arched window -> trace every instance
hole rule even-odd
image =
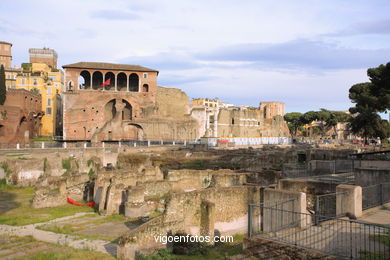
[[[93,74],[92,81],[93,85],[92,83],[92,87],[95,91],[96,90],[102,89],[101,85],[103,84],[103,74],[99,71],[95,71]]]
[[[118,91],[127,91],[127,77],[125,73],[122,72],[117,75],[117,87]]]
[[[84,70],[84,71],[81,72],[79,78],[79,89],[89,89],[91,85],[91,76],[89,72]]]
[[[144,84],[142,90],[142,92],[149,92],[149,88],[148,84]]]
[[[139,78],[137,74],[133,73],[129,76],[129,90],[132,92],[139,92]]]
[[[111,120],[115,118],[121,120],[132,120],[132,108],[131,104],[127,101],[123,99],[122,100],[112,99],[105,105],[104,109],[104,113],[105,121],[107,121]]]
[[[73,91],[73,82],[71,81],[68,82],[68,86],[67,90],[69,91]]]
[[[105,85],[105,87],[104,85],[105,90],[114,90],[115,84],[115,75],[111,72],[107,72],[105,75],[105,79],[104,77],[105,83],[104,81]]]

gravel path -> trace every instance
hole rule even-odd
[[[0,234],[15,236],[32,236],[34,239],[46,242],[59,244],[68,246],[79,249],[86,249],[106,253],[111,255],[116,256],[117,244],[103,240],[99,240],[81,239],[76,236],[61,234],[56,233],[37,229],[37,227],[46,224],[53,223],[70,219],[86,215],[91,213],[78,213],[72,216],[69,216],[52,220],[47,222],[21,226],[0,225]]]

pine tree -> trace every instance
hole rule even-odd
[[[5,76],[5,72],[4,67],[5,66],[1,65],[0,70],[0,105],[3,105],[5,103],[6,97],[6,91]]]

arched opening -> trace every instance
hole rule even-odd
[[[129,76],[129,91],[134,92],[138,92],[139,90],[139,78],[137,74],[133,73]]]
[[[93,85],[92,83],[92,87],[95,91],[96,90],[100,89],[103,82],[103,74],[99,71],[95,71],[93,74],[92,81]]]
[[[148,84],[144,84],[142,88],[142,92],[149,92],[149,88]]]
[[[132,120],[132,107],[129,102],[123,99],[121,100],[112,99],[105,105],[104,112],[104,117],[106,122],[115,118],[115,120]]]
[[[84,71],[81,72],[79,78],[79,89],[89,89],[91,85],[91,77],[90,72],[84,70]]]
[[[122,111],[122,120],[132,120],[132,108],[130,104],[130,103],[123,99],[122,98],[122,103],[125,104],[125,105]]]
[[[127,77],[125,73],[122,72],[117,75],[117,87],[118,91],[127,91]]]
[[[105,90],[114,90],[115,84],[115,75],[111,72],[107,72],[105,75],[105,83],[109,83],[104,86]]]
[[[115,99],[111,99],[105,106],[104,111],[104,115],[105,121],[107,121],[111,120],[115,117],[116,111],[115,105],[116,101]]]

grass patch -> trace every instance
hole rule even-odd
[[[115,239],[115,237],[106,236],[97,234],[95,235],[86,235],[78,233],[80,231],[84,229],[84,225],[76,225],[67,224],[63,225],[57,225],[43,226],[37,227],[38,229],[51,232],[63,234],[70,235],[77,237],[80,239],[98,240],[102,240],[111,241]]]
[[[63,225],[59,224],[54,224],[44,225],[37,227],[38,229],[52,232],[57,233],[71,235],[81,238],[79,239],[104,240],[114,242],[118,239],[116,236],[108,236],[104,234],[90,234],[86,235],[81,233],[80,231],[87,229],[89,225],[97,225],[112,222],[127,222],[128,218],[122,215],[112,215],[105,217],[96,219],[92,219],[80,223],[66,224]],[[82,216],[76,219],[80,219],[88,217],[95,217],[100,215],[92,215],[88,214],[87,216]],[[143,223],[141,220],[133,220],[132,223],[139,225]]]
[[[33,137],[32,140],[32,141],[39,142],[51,142],[56,141],[52,138],[54,137],[44,136],[35,136],[37,137]]]
[[[359,258],[362,260],[386,260],[385,255],[381,253],[375,253],[367,251],[361,251],[360,254],[361,257]]]
[[[62,217],[73,215],[79,212],[94,212],[93,208],[85,207],[80,207],[68,204],[63,206],[49,208],[37,209],[31,207],[31,202],[35,193],[35,188],[31,187],[21,187],[12,186],[0,189],[0,206],[7,211],[0,215],[0,224],[14,225],[16,226],[25,225],[43,222]],[[12,206],[7,207],[10,203],[8,202],[14,202]]]
[[[114,260],[115,258],[107,254],[102,253],[98,252],[92,251],[88,248],[82,249],[77,249],[52,243],[48,243],[35,240],[32,236],[20,237],[14,236],[0,235],[0,241],[5,241],[4,243],[0,243],[0,250],[4,250],[8,249],[16,253],[22,252],[24,255],[12,259],[23,260],[27,259],[30,260],[60,260],[71,259],[96,260],[100,259],[105,260]],[[12,257],[12,253],[8,256]],[[40,249],[39,246],[44,246]]]

